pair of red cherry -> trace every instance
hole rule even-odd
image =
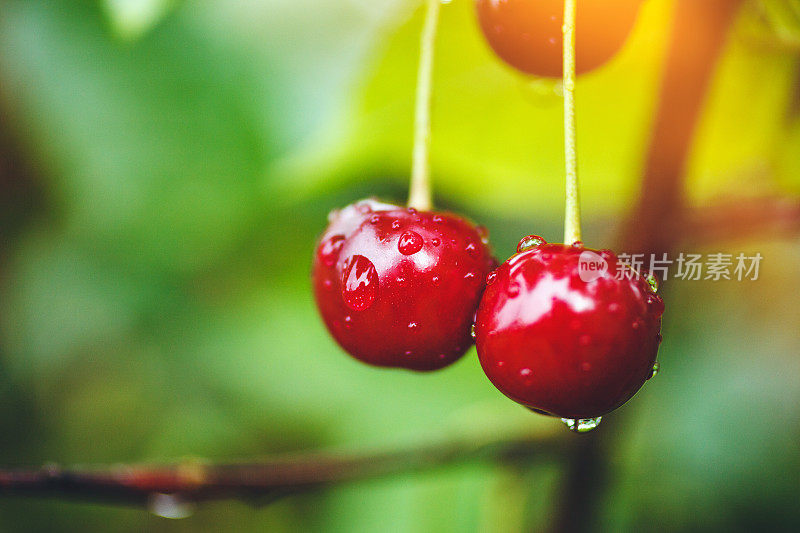
[[[617,276],[624,269],[613,252],[584,249],[582,244],[552,245],[533,235],[522,239],[515,255],[498,267],[489,250],[487,232],[452,213],[423,212],[365,199],[334,213],[314,255],[313,280],[316,301],[328,329],[341,346],[356,358],[373,365],[421,370],[441,369],[461,357],[475,340],[481,365],[491,382],[508,397],[536,411],[564,418],[577,430],[592,428],[593,420],[623,404],[653,375],[658,346],[663,303],[647,280],[636,274]],[[559,76],[562,70],[562,42],[563,0],[476,0],[477,13],[485,38],[502,59],[522,71],[543,76]],[[577,72],[589,71],[607,61],[623,44],[633,24],[641,0],[579,0],[577,12]],[[604,268],[585,271],[589,265]]]
[[[617,276],[621,268],[614,252],[588,250],[579,243],[571,246],[547,243],[534,235],[521,240],[517,253],[497,268],[488,245],[487,231],[452,213],[424,212],[364,199],[333,214],[316,250],[313,267],[313,284],[317,304],[330,333],[346,351],[361,361],[378,366],[430,370],[443,368],[461,357],[473,342],[473,328],[481,365],[492,383],[512,399],[532,409],[568,419],[588,419],[601,416],[627,402],[652,374],[660,339],[660,327],[663,304],[646,279],[637,275]],[[586,253],[607,267],[589,274],[580,270]]]

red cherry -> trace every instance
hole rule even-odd
[[[476,341],[480,363],[491,382],[508,397],[534,410],[569,419],[593,419],[617,408],[630,399],[653,374],[660,338],[661,316],[664,310],[663,302],[645,278],[621,264],[613,252],[540,242],[524,246],[522,239],[520,252],[496,269],[482,299],[476,319]]]
[[[480,26],[490,46],[504,61],[523,72],[539,76],[558,77],[562,76],[562,56],[563,44],[562,29],[564,0],[476,0],[476,6]],[[626,40],[633,26],[642,0],[578,0],[576,27],[576,72],[580,74],[594,69],[605,63],[618,52]]]
[[[329,225],[316,248],[312,274],[316,302],[328,330],[344,349],[359,360],[376,366],[401,367],[416,370],[433,370],[447,366],[462,356],[472,344],[471,328],[487,275],[496,265],[488,246],[485,231],[455,215],[447,213],[423,212],[365,199],[332,214]]]

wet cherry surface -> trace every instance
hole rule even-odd
[[[490,253],[484,230],[451,213],[421,212],[372,200],[363,200],[331,214],[329,227],[322,236],[316,249],[312,273],[315,298],[325,324],[338,343],[355,358],[373,365],[423,370],[432,370],[444,367],[461,357],[472,344],[471,329],[475,311],[485,286],[486,276],[496,264]]]
[[[477,0],[476,5],[480,26],[490,46],[504,61],[523,72],[544,77],[560,77],[562,73],[562,29],[564,0]],[[620,50],[634,25],[641,0],[577,0],[576,38],[576,66],[577,74],[590,71],[605,63]]]
[[[521,251],[493,272],[478,311],[475,332],[479,358],[486,375],[498,389],[512,399],[534,410],[569,419],[588,419],[598,417],[620,406],[633,396],[652,375],[660,340],[661,316],[664,310],[663,302],[645,278],[621,265],[615,253],[559,244],[540,244],[528,238],[529,245],[520,245]],[[587,275],[587,261],[580,260],[588,252],[589,259],[604,261],[608,268]],[[618,280],[620,270],[627,274]]]

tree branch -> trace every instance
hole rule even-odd
[[[454,463],[473,461],[512,461],[561,455],[571,446],[558,426],[554,431],[487,440],[466,439],[416,446],[391,452],[369,453],[313,453],[223,464],[212,464],[199,460],[159,465],[129,465],[64,468],[51,464],[37,469],[0,470],[0,495],[76,498],[93,502],[138,505],[152,503],[154,495],[171,494],[185,503],[234,498],[249,500],[269,501],[286,495],[313,490],[331,484],[358,480],[406,472],[420,471]]]

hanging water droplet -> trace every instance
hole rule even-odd
[[[656,361],[653,366],[651,375],[649,379],[653,378],[659,373],[660,369],[660,362]]]
[[[423,238],[417,233],[413,231],[405,231],[398,240],[398,250],[404,255],[412,255],[420,251],[423,246]]]
[[[334,235],[325,240],[319,247],[319,258],[324,265],[330,267],[334,265],[338,259],[341,250],[344,244],[345,238],[343,235]]]
[[[473,323],[471,327],[471,336],[474,340],[476,337],[476,325]]]
[[[541,237],[537,235],[528,235],[520,240],[517,247],[517,253],[521,253],[534,248],[547,244],[545,240]]]
[[[648,272],[645,276],[645,279],[653,292],[657,292],[659,288],[659,283],[658,279],[652,272]]]
[[[578,419],[574,419],[562,418],[561,420],[567,427],[571,431],[578,433],[586,433],[596,428],[600,423],[603,417],[596,417],[598,418]]]
[[[195,507],[194,503],[183,498],[178,494],[154,493],[148,499],[148,510],[154,515],[170,519],[182,519],[190,517],[195,512]]]
[[[352,309],[356,311],[361,311],[369,308],[377,297],[379,279],[375,268],[372,262],[362,255],[354,255],[347,259],[344,270],[342,294],[344,302]]]

